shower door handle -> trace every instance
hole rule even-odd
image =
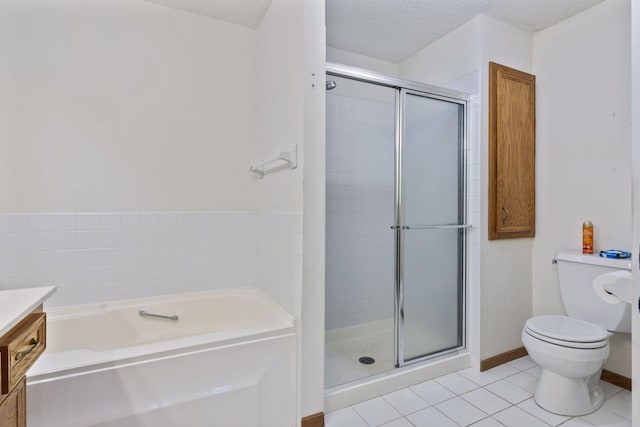
[[[423,229],[467,229],[473,227],[469,224],[455,224],[453,225],[418,225],[404,226],[400,227],[404,230]]]

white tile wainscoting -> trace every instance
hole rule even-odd
[[[0,289],[32,287],[52,284],[58,286],[58,293],[50,300],[50,305],[66,305],[223,288],[252,287],[278,288],[265,281],[258,284],[259,253],[290,269],[288,288],[301,279],[301,272],[302,220],[300,213],[243,211],[239,212],[83,212],[61,213],[0,213]],[[278,301],[289,310],[291,305]],[[268,253],[259,248],[269,248]]]
[[[486,427],[547,427],[551,426],[576,427],[631,427],[631,392],[606,382],[601,382],[607,401],[597,412],[581,417],[564,417],[545,411],[536,404],[533,397],[541,369],[527,356],[484,372],[469,368],[336,411],[326,415],[326,427],[458,427],[463,426]]]

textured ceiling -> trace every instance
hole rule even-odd
[[[601,2],[603,0],[326,0],[327,45],[336,48],[393,62],[398,62],[410,56],[429,44],[480,14],[487,15],[527,31],[538,31],[550,26]]]
[[[207,16],[217,19],[253,28],[257,28],[269,7],[272,0],[143,0],[148,2],[184,11]]]

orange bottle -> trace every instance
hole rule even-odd
[[[583,254],[593,254],[593,226],[592,221],[588,220],[583,223],[583,251],[582,249]]]

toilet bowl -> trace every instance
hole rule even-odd
[[[538,405],[550,412],[567,416],[579,416],[595,412],[604,402],[604,392],[598,384],[603,365],[609,355],[609,336],[614,332],[630,332],[631,322],[630,304],[608,304],[596,295],[592,286],[593,279],[599,275],[631,267],[629,260],[614,260],[573,252],[559,252],[556,258],[562,300],[568,315],[539,316],[528,319],[522,331],[522,341],[530,356],[543,369],[535,394],[535,400]]]
[[[538,383],[535,398],[538,405],[549,411],[557,414],[573,416],[588,414],[598,409],[604,402],[604,394],[598,382],[602,367],[609,354],[608,332],[600,326],[564,316],[539,316],[528,320],[522,332],[522,341],[531,358],[544,368]]]

